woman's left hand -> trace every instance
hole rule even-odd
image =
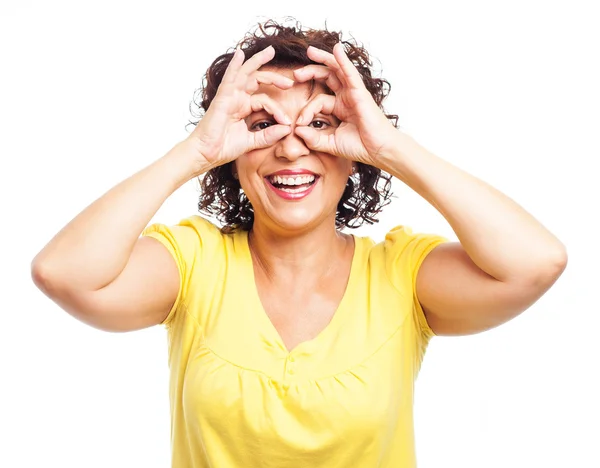
[[[326,153],[375,166],[379,157],[390,151],[397,134],[396,129],[378,106],[364,84],[358,71],[346,54],[342,44],[334,45],[333,54],[313,47],[308,48],[307,53],[310,59],[324,65],[308,65],[294,71],[294,81],[303,82],[313,79],[323,81],[336,95],[317,94],[302,110],[296,123],[295,133],[302,138],[310,149]],[[318,113],[333,115],[341,121],[333,133],[320,131],[308,126]]]

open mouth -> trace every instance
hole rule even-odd
[[[302,193],[306,191],[318,181],[319,176],[310,174],[304,174],[306,175],[290,176],[269,176],[265,178],[271,186],[285,193],[296,194]]]

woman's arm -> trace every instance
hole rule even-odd
[[[438,334],[467,334],[491,328],[512,318],[535,302],[559,277],[567,263],[566,249],[561,242],[515,202],[494,188],[425,150],[410,137],[394,128],[366,88],[360,75],[341,43],[334,46],[333,54],[309,46],[307,53],[311,59],[324,65],[311,65],[295,70],[294,75],[298,81],[323,80],[336,95],[317,95],[302,111],[295,132],[313,149],[381,168],[401,180],[433,205],[447,220],[461,242],[438,245],[425,257],[417,276],[417,295],[433,331]],[[323,134],[306,126],[317,112],[332,113],[342,122],[333,133]]]
[[[271,71],[258,70],[275,56],[274,48],[270,46],[246,60],[243,51],[236,50],[225,72],[214,101],[192,133],[159,160],[116,186],[88,207],[61,230],[32,261],[32,270],[55,282],[68,283],[70,287],[92,290],[97,290],[109,284],[123,271],[139,235],[167,198],[186,181],[215,167],[234,160],[240,155],[257,148],[270,146],[291,131],[289,125],[274,125],[263,131],[250,132],[244,120],[250,112],[265,108],[270,110],[280,120],[285,120],[285,115],[280,105],[268,97],[254,94],[262,83],[270,83],[282,89],[290,89],[294,83],[290,78]]]
[[[194,176],[194,172],[178,149],[179,144],[165,156],[114,187],[79,214],[56,235],[32,261],[32,278],[37,287],[63,309],[82,322],[105,331],[122,332],[140,329],[162,323],[176,300],[180,285],[180,275],[176,264],[168,250],[155,239],[138,236],[170,193]]]
[[[155,239],[138,237],[167,198],[185,182],[215,167],[236,159],[239,155],[255,149],[270,146],[291,131],[289,125],[273,125],[264,130],[250,132],[244,119],[254,110],[266,108],[280,120],[285,120],[285,115],[280,105],[272,99],[255,93],[261,83],[270,83],[282,89],[293,87],[293,80],[273,71],[258,71],[274,57],[274,48],[270,46],[246,60],[241,49],[234,52],[211,105],[191,134],[160,159],[114,187],[79,214],[56,235],[32,261],[32,277],[38,287],[64,309],[84,322],[105,330],[124,331],[142,328],[160,323],[177,298],[178,287],[184,279],[179,277],[178,267],[168,250]]]
[[[114,187],[86,208],[71,221],[36,255],[31,264],[33,277],[56,286],[92,291],[99,290],[112,282],[123,271],[141,233],[164,202],[175,190],[194,176],[190,158],[183,152],[179,151],[181,143],[161,158]]]
[[[443,244],[435,248],[424,260],[417,277],[417,295],[435,334],[462,334],[473,333],[494,327],[516,316],[540,298],[558,278],[566,267],[567,257],[565,246],[532,216],[510,198],[491,186],[429,152],[408,135],[398,131],[392,152],[378,155],[378,166],[401,180],[424,198],[441,213],[453,229],[460,242]]]

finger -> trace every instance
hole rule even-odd
[[[308,103],[301,111],[296,122],[297,125],[308,125],[317,113],[332,114],[335,106],[335,96],[324,94],[319,94]]]
[[[338,155],[336,148],[334,134],[326,134],[309,127],[303,126],[297,126],[295,129],[295,133],[300,137],[311,150],[322,152],[334,155]]]
[[[342,84],[336,75],[336,73],[326,66],[316,65],[307,65],[294,71],[294,76],[297,82],[304,82],[313,79],[320,81],[324,81],[327,86],[336,94],[342,87]]]
[[[259,112],[264,110],[274,117],[277,122],[286,125],[291,125],[291,119],[285,112],[278,102],[266,95],[267,94],[258,94],[252,95],[250,99],[250,105],[253,112]]]
[[[274,57],[275,53],[273,46],[269,46],[255,54],[244,63],[240,69],[240,73],[241,72],[248,75],[258,70],[262,66],[270,61]]]
[[[361,76],[356,67],[348,57],[342,44],[339,42],[333,47],[334,57],[339,65],[341,71],[346,79],[346,83],[351,87],[356,88],[363,88],[365,87]]]
[[[250,150],[268,147],[274,144],[291,132],[291,127],[287,125],[274,125],[260,131],[251,133],[249,135],[250,143],[249,141]]]
[[[241,49],[237,48],[232,57],[229,63],[223,76],[222,82],[226,82],[225,83],[234,81],[236,76],[239,69],[242,65],[244,61],[244,53]]]
[[[331,68],[335,70],[339,70],[340,66],[337,62],[333,54],[321,49],[319,49],[313,46],[309,46],[307,50],[307,54],[309,58],[320,63],[322,63]]]
[[[256,92],[261,84],[273,85],[281,89],[288,89],[294,86],[294,80],[279,73],[271,71],[257,71],[251,74],[246,85],[246,91],[250,94]]]
[[[317,62],[322,63],[336,72],[336,76],[344,85],[345,83],[344,75],[341,71],[341,68],[333,54],[318,48],[311,46],[309,46],[307,50],[307,54],[310,59]]]

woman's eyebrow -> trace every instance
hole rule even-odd
[[[310,80],[310,85],[308,90],[307,91],[306,95],[307,99],[309,99],[314,95],[317,90],[317,81],[313,79],[314,80]],[[323,83],[319,83],[321,89],[319,90],[325,94],[331,95],[335,95],[335,94],[327,85]]]
[[[263,114],[272,117],[272,114],[271,114],[267,111],[264,109],[260,109],[262,110],[255,111],[251,111],[251,113],[243,119],[246,121],[252,117],[254,117],[257,115]]]

